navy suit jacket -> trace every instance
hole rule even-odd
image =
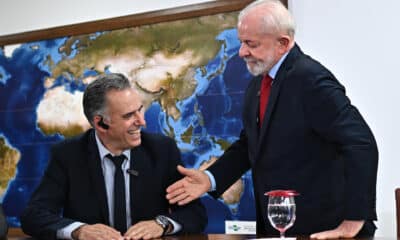
[[[294,189],[301,194],[296,198],[297,216],[294,226],[287,230],[288,234],[307,234],[335,228],[344,220],[367,220],[365,227],[367,231],[360,231],[368,235],[373,234],[375,227],[372,222],[376,217],[375,203],[378,154],[376,143],[371,131],[358,111],[345,94],[345,89],[337,80],[334,75],[319,63],[303,53],[296,44],[291,50],[280,67],[273,82],[265,117],[260,130],[258,123],[259,93],[261,77],[254,79],[249,85],[245,95],[243,108],[243,128],[239,140],[232,144],[220,159],[209,169],[216,179],[217,189],[213,196],[219,196],[248,169],[252,170],[257,218],[257,234],[275,234],[279,232],[273,229],[267,219],[267,198],[263,193],[277,189]]]
[[[64,141],[52,147],[51,158],[40,184],[32,196],[21,218],[22,229],[26,233],[40,239],[56,239],[56,231],[76,221],[80,221],[89,224],[101,223],[109,225],[109,217],[104,179],[102,171],[101,162],[95,138],[95,133],[92,129],[81,135]],[[131,168],[139,172],[138,177],[130,176],[131,215],[133,224],[143,220],[150,220],[159,214],[166,215],[182,225],[181,233],[203,232],[206,225],[207,219],[204,206],[198,200],[186,206],[169,205],[165,197],[167,187],[182,177],[176,170],[177,165],[181,163],[180,153],[173,139],[160,135],[150,134],[142,132],[142,144],[131,150]]]

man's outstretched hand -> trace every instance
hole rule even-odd
[[[178,203],[178,205],[184,205],[198,198],[211,189],[211,184],[208,175],[202,171],[194,169],[188,169],[178,165],[177,170],[185,177],[171,185],[166,189],[167,193],[166,197],[169,201],[170,204]]]

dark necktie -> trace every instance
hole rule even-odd
[[[267,73],[262,80],[261,84],[260,95],[259,114],[259,119],[260,119],[259,123],[259,127],[261,128],[266,109],[268,102],[269,97],[271,88],[272,79]]]
[[[108,153],[107,157],[112,160],[115,166],[114,185],[114,225],[115,229],[119,231],[123,234],[127,231],[126,215],[126,204],[125,183],[124,176],[122,168],[122,164],[125,158],[125,155],[114,156],[114,157],[109,154]]]

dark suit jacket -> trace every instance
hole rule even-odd
[[[62,228],[75,221],[79,221],[90,224],[101,223],[109,225],[109,217],[104,179],[98,149],[96,144],[94,130],[89,130],[81,136],[66,140],[52,147],[51,158],[40,184],[32,196],[21,218],[21,222],[23,231],[40,239],[55,239],[57,230]],[[203,231],[207,222],[205,209],[199,200],[185,206],[170,205],[165,197],[167,186],[183,177],[176,171],[176,166],[181,163],[180,153],[175,143],[172,139],[159,135],[149,134],[142,132],[142,145],[131,150],[131,168],[139,172],[139,176],[130,176],[130,189],[132,225],[142,220],[151,220],[157,215],[161,214],[169,217],[182,225],[182,233]]]
[[[376,220],[375,200],[376,196],[376,180],[378,157],[377,146],[372,133],[360,114],[345,94],[345,89],[329,71],[319,63],[302,53],[296,44],[291,50],[279,69],[273,83],[264,121],[260,130],[257,121],[258,117],[259,99],[258,94],[261,78],[254,79],[249,85],[244,98],[243,127],[240,137],[209,170],[216,177],[217,189],[213,196],[218,196],[223,192],[248,169],[252,170],[257,216],[257,233],[262,234],[274,234],[279,233],[272,228],[267,219],[267,198],[263,193],[276,189],[296,189],[301,195],[296,197],[297,215],[295,225],[288,230],[288,234],[307,234],[335,228],[344,220],[368,220],[365,226],[373,234],[375,228],[371,220]]]

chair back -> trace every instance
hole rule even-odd
[[[396,207],[396,216],[397,232],[397,238],[400,238],[400,188],[396,188],[395,191]]]
[[[6,220],[5,215],[2,208],[2,206],[0,203],[0,239],[6,239],[7,234],[8,230],[8,226]]]

